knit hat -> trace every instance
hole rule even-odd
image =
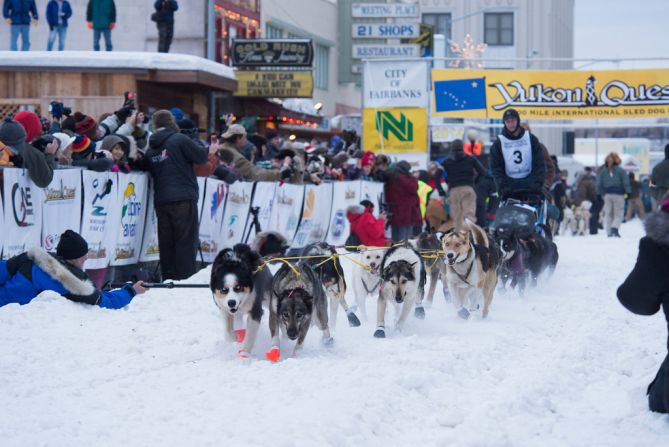
[[[11,148],[22,148],[26,143],[26,131],[22,125],[16,121],[13,120],[8,116],[0,126],[0,141]]]
[[[61,132],[57,133],[54,133],[53,136],[57,139],[58,139],[60,143],[59,148],[61,151],[65,151],[75,140],[76,138],[75,136],[71,136],[65,133],[59,133]]]
[[[180,121],[184,119],[185,115],[185,114],[181,108],[177,107],[172,107],[169,111],[173,116],[175,120],[176,121]]]
[[[72,150],[73,154],[77,154],[78,158],[82,158],[92,152],[94,147],[91,143],[90,139],[85,135],[76,135],[74,142],[72,144]]]
[[[162,128],[168,128],[177,131],[179,131],[176,121],[173,115],[170,111],[166,110],[157,110],[152,116],[152,125],[155,130]]]
[[[83,114],[79,112],[75,112],[74,117],[76,122],[75,127],[76,132],[80,134],[84,134],[93,140],[95,138],[97,131],[97,122],[91,117]]]
[[[64,260],[71,260],[80,258],[88,253],[88,245],[85,239],[77,233],[71,230],[67,230],[61,235],[56,251],[57,255]]]
[[[101,150],[111,151],[117,144],[121,144],[122,146],[126,146],[125,140],[116,135],[107,135],[103,140],[101,146]],[[128,149],[124,147],[124,153]]]
[[[25,141],[29,143],[38,137],[42,132],[42,125],[40,120],[38,116],[33,112],[26,110],[24,110],[19,112],[15,115],[14,119],[22,125],[26,132]]]
[[[375,156],[373,152],[365,152],[363,156],[361,158],[361,166],[373,166],[375,162]]]

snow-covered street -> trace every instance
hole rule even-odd
[[[223,340],[222,322],[208,290],[154,290],[136,298],[125,310],[116,311],[83,305],[46,295],[24,307],[12,304],[0,309],[0,444],[4,446],[144,446],[148,445],[281,446],[640,446],[663,445],[669,437],[668,417],[648,412],[645,391],[666,353],[666,325],[662,314],[644,318],[629,313],[618,302],[614,292],[635,263],[642,225],[636,220],[621,227],[622,239],[564,236],[557,239],[561,258],[554,278],[522,298],[513,292],[495,295],[489,320],[462,321],[439,291],[425,321],[410,318],[404,332],[383,340],[373,339],[374,321],[364,322],[361,328],[350,328],[340,312],[332,349],[320,347],[318,330],[311,330],[301,357],[270,364],[262,355],[269,346],[269,331],[264,317],[253,360],[245,364],[236,358],[236,348]],[[189,282],[209,282],[208,268]],[[375,316],[375,304],[369,299],[368,313]],[[285,340],[282,352],[289,353],[289,343]],[[348,272],[352,264],[344,260]]]

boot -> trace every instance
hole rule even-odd
[[[617,228],[611,228],[611,235],[612,237],[616,237],[620,238],[621,237]]]

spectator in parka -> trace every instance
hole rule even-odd
[[[10,51],[18,51],[18,37],[21,36],[22,44],[21,51],[30,51],[30,28],[31,20],[35,27],[38,23],[38,15],[35,0],[4,0],[3,9],[3,16],[7,24],[10,25]]]
[[[62,52],[65,48],[66,34],[67,36],[68,20],[72,15],[72,10],[68,0],[50,0],[47,6],[46,13],[46,17],[50,32],[47,45],[47,51],[52,51],[57,36],[59,41],[58,50]]]
[[[635,179],[635,174],[631,172],[627,175],[629,176],[630,188],[631,191],[627,200],[627,210],[624,221],[628,221],[632,219],[635,212],[640,219],[644,219],[645,215],[645,211],[641,196],[642,183]]]
[[[113,164],[110,169],[113,172],[130,173],[131,169],[128,163],[128,157],[129,149],[127,141],[118,135],[109,135],[103,139],[101,147],[101,152],[108,152]]]
[[[156,23],[159,37],[158,40],[158,52],[164,53],[168,53],[173,39],[174,31],[174,12],[178,10],[178,4],[176,0],[156,0],[154,4]]]
[[[402,160],[389,168],[386,174],[385,195],[392,232],[392,240],[395,242],[405,241],[414,236],[414,228],[421,226],[422,221],[420,211],[418,192],[418,181],[411,173],[411,165],[406,161]]]
[[[346,210],[346,216],[350,224],[350,232],[356,235],[360,241],[361,245],[372,247],[383,247],[388,246],[390,242],[385,236],[385,227],[387,220],[387,216],[385,212],[380,213],[378,218],[373,217],[374,205],[370,200],[364,200],[358,205],[349,206]]]
[[[194,166],[207,162],[207,150],[185,135],[181,134],[173,116],[168,110],[159,110],[152,115],[152,123],[155,133],[151,135],[149,142],[150,147],[144,158],[154,183],[154,200],[158,226],[158,237],[162,278],[178,280],[188,278],[196,272],[196,256],[199,243],[198,236],[199,229],[197,208],[198,188]]]
[[[621,161],[619,156],[616,152],[612,152],[605,158],[605,165],[598,175],[596,186],[597,194],[604,197],[605,228],[609,237],[620,237],[619,230],[620,225],[623,219],[625,199],[625,195],[630,194],[631,190],[629,178],[625,171],[620,167]]]
[[[56,251],[56,255],[50,254],[40,247],[35,247],[6,261],[0,261],[0,307],[14,303],[22,305],[27,304],[44,291],[53,291],[72,301],[112,309],[119,309],[129,304],[136,295],[147,291],[140,282],[125,285],[119,289],[107,292],[97,290],[83,270],[83,266],[88,256],[88,244],[79,234],[71,230],[66,230],[61,236]]]
[[[655,210],[660,202],[662,197],[669,191],[669,143],[664,147],[665,159],[656,165],[653,169],[651,175],[652,188],[651,189],[651,196],[653,200],[652,208]]]
[[[116,23],[116,9],[114,0],[89,0],[87,8],[87,12],[86,19],[88,28],[94,30],[93,39],[93,47],[95,51],[100,51],[100,35],[104,36],[106,51],[113,51],[111,32],[115,27]]]
[[[50,184],[53,178],[54,155],[58,148],[58,144],[55,143],[48,145],[44,153],[41,152],[26,142],[27,135],[25,130],[21,124],[8,117],[0,126],[0,143],[4,143],[3,153],[9,163],[15,167],[27,169],[31,179],[39,188],[44,188]]]

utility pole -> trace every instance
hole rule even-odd
[[[207,0],[207,59],[211,60],[215,60],[215,39],[216,35],[215,28],[215,17],[214,0]]]

